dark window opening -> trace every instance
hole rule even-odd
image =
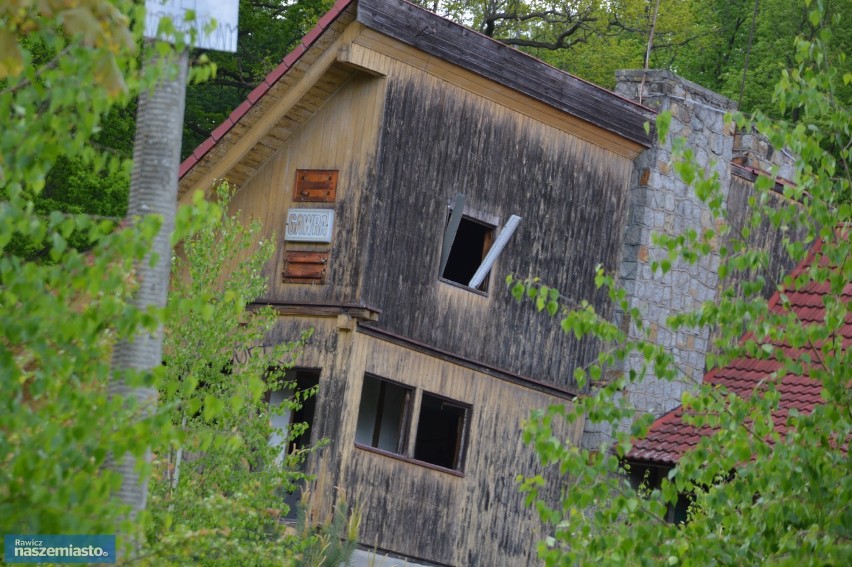
[[[291,370],[282,374],[280,369],[271,368],[268,372],[268,380],[279,382],[278,388],[267,392],[267,400],[270,406],[270,421],[273,429],[268,443],[278,448],[278,453],[274,460],[279,465],[285,462],[286,456],[308,447],[311,441],[316,410],[316,399],[320,374],[320,370]],[[299,511],[303,482],[300,481],[283,489],[280,494],[289,511],[282,519],[295,520]],[[306,466],[305,460],[291,465],[304,472]],[[296,407],[291,406],[294,402]]]
[[[408,421],[408,412],[411,396],[411,389],[368,375],[364,379],[356,429],[356,443],[400,454],[405,451],[406,437],[405,432]]]
[[[628,472],[631,486],[641,494],[646,494],[661,487],[663,479],[667,477],[671,467],[645,465],[634,463],[628,463]],[[689,494],[680,494],[675,505],[669,504],[665,518],[668,523],[680,524],[688,521],[688,513],[692,500]]]
[[[316,394],[319,382],[319,376],[318,372],[299,371],[296,375],[296,391],[295,395],[302,406],[293,411],[290,421],[290,425],[299,424],[306,424],[308,428],[291,442],[296,450],[304,448],[310,444],[316,406]]]
[[[310,443],[316,407],[316,394],[319,382],[319,370],[297,370],[288,372],[283,376],[284,387],[268,392],[268,401],[273,410],[271,414],[271,423],[273,427],[273,433],[269,444],[281,446],[281,452],[278,459],[282,459],[287,454],[293,451],[306,448]],[[286,400],[296,402],[300,407],[283,409],[278,408]],[[303,430],[287,442],[294,427]]]
[[[494,228],[463,216],[459,222],[441,277],[450,281],[467,286],[481,264],[493,241]],[[489,278],[487,275],[478,289],[486,292]]]
[[[424,392],[422,398],[414,454],[413,458],[449,469],[460,470],[462,465],[464,449],[467,407]]]

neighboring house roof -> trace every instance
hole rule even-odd
[[[649,147],[654,139],[654,111],[551,66],[529,55],[402,0],[338,0],[317,24],[283,60],[212,133],[180,166],[179,178],[183,179],[194,167],[211,154],[227,150],[219,147],[223,139],[240,136],[245,130],[238,127],[254,125],[280,95],[280,83],[316,44],[320,50],[327,48],[321,37],[339,32],[338,20],[347,25],[353,21],[454,64],[586,121],[642,146]],[[650,131],[645,131],[645,122],[650,122]],[[314,56],[306,64],[313,64]]]
[[[715,430],[709,427],[697,428],[682,421],[685,409],[680,406],[658,418],[652,425],[646,438],[635,441],[626,458],[631,461],[667,466],[674,466],[683,454],[695,447],[702,437],[712,435]],[[704,383],[718,385],[742,397],[752,393],[758,385],[780,369],[781,363],[776,360],[744,357],[735,359],[725,366],[711,370],[703,378]],[[794,408],[801,414],[810,413],[816,405],[823,403],[821,396],[822,383],[805,376],[787,375],[783,376],[777,386],[780,397],[778,409],[773,415],[775,429],[782,437],[788,432],[787,419],[789,411]],[[803,288],[784,292],[790,303],[790,308],[804,325],[824,322],[825,312],[823,297],[830,292],[829,283],[809,282]],[[811,267],[819,255],[821,243],[817,243],[791,275],[795,277]],[[848,349],[852,344],[852,314],[848,314],[840,330],[842,337],[842,349]],[[776,291],[769,301],[769,309],[781,313],[780,293]],[[847,283],[842,292],[844,302],[852,303],[852,283]]]

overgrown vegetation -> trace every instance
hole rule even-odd
[[[280,375],[291,359],[278,349],[230,366],[234,351],[251,349],[269,325],[270,313],[247,313],[247,303],[262,290],[259,266],[270,252],[268,243],[240,264],[229,264],[229,255],[215,256],[220,239],[228,243],[230,254],[252,245],[258,227],[242,228],[233,218],[222,219],[221,207],[197,197],[192,206],[179,210],[173,243],[184,243],[185,256],[176,262],[189,276],[167,309],[136,309],[129,300],[139,284],[135,266],[145,258],[161,222],[154,217],[121,224],[102,215],[120,214],[115,198],[81,190],[107,171],[119,181],[126,170],[124,156],[102,151],[104,117],[127,104],[164,69],[151,67],[152,76],[141,76],[137,63],[142,8],[127,0],[92,0],[71,5],[60,2],[17,2],[0,4],[0,111],[4,129],[0,141],[0,386],[3,396],[0,420],[0,522],[4,534],[123,534],[118,544],[139,543],[123,557],[143,564],[249,562],[298,563],[309,557],[314,564],[336,564],[350,552],[358,518],[342,503],[330,528],[288,528],[278,522],[280,494],[304,475],[292,469],[298,456],[275,465],[268,442],[269,412],[261,394],[268,388],[284,386]],[[115,372],[110,359],[116,343],[155,329],[166,323],[173,351],[166,364],[145,372]],[[105,466],[110,456],[136,455],[143,476],[156,472],[149,511],[134,517],[114,497],[122,478]],[[165,402],[155,413],[144,411],[132,397],[108,396],[107,383],[114,379],[161,390]],[[43,194],[59,171],[81,173],[79,188]],[[148,447],[159,457],[152,465],[144,457]],[[236,276],[217,278],[226,265]],[[266,372],[273,360],[280,373]]]
[[[317,388],[299,391],[287,371],[292,367],[307,336],[293,342],[268,345],[264,339],[278,318],[273,308],[250,309],[251,302],[265,292],[267,279],[261,272],[274,251],[273,241],[258,241],[259,223],[244,224],[237,214],[211,220],[181,244],[174,265],[175,274],[167,313],[163,379],[160,402],[177,433],[170,444],[160,444],[156,459],[148,509],[153,519],[148,536],[159,562],[203,564],[233,563],[337,565],[354,547],[359,519],[342,498],[331,525],[316,531],[302,519],[301,527],[280,521],[290,512],[284,499],[288,492],[299,492],[306,475],[299,469],[311,448],[288,452],[287,447],[306,430],[307,424],[292,423],[286,431],[273,432],[272,414],[290,416]],[[219,188],[219,209],[228,210],[228,187]],[[286,390],[281,404],[270,406],[269,392]],[[283,438],[277,445],[269,443],[274,433]],[[323,561],[337,557],[337,564]]]
[[[757,179],[751,228],[768,218],[775,227],[804,226],[807,236],[804,241],[785,240],[787,252],[798,262],[818,239],[825,262],[816,262],[802,273],[778,283],[781,309],[771,310],[760,292],[763,283],[747,287],[745,297],[725,289],[716,302],[706,302],[696,312],[674,315],[667,320],[671,329],[714,327],[720,355],[710,357],[710,366],[720,366],[741,355],[777,360],[782,368],[763,382],[761,392],[745,397],[705,384],[683,400],[691,424],[719,430],[683,456],[658,489],[635,492],[626,478],[623,460],[635,439],[646,436],[653,415],[639,416],[620,393],[627,383],[641,381],[647,373],[672,380],[682,378],[669,353],[653,341],[639,311],[631,308],[613,276],[599,271],[595,281],[644,333],[642,339],[632,342],[620,327],[596,314],[590,305],[567,305],[559,293],[533,281],[512,283],[516,297],[532,296],[539,309],[559,316],[562,329],[578,336],[594,336],[608,345],[590,368],[576,370],[577,381],[584,383],[620,366],[631,353],[640,355],[644,363],[575,402],[572,410],[558,405],[533,416],[523,433],[545,464],[557,467],[566,477],[560,502],[541,499],[542,477],[522,479],[522,489],[550,529],[550,535],[538,548],[547,565],[607,564],[688,565],[725,564],[846,565],[852,560],[852,486],[847,449],[852,435],[852,352],[841,328],[852,319],[849,285],[852,280],[852,172],[852,113],[836,94],[841,85],[852,84],[852,73],[840,74],[825,46],[832,34],[825,28],[815,37],[796,40],[795,66],[783,74],[773,96],[780,112],[797,120],[770,120],[763,115],[731,117],[740,129],[756,126],[776,148],[785,147],[797,156],[795,184],[784,189],[787,200],[781,207],[770,207],[765,196],[775,183],[768,176]],[[694,262],[723,242],[720,274],[752,269],[766,262],[766,251],[746,249],[745,239],[729,238],[727,225],[720,222],[720,233],[689,231],[674,238],[658,236],[658,243],[674,258]],[[821,384],[822,402],[811,414],[789,413],[790,434],[776,431],[771,413],[779,406],[778,379],[787,374],[810,376]],[[618,433],[614,445],[585,450],[553,436],[553,421],[632,422],[632,431]],[[719,220],[726,217],[718,180],[697,167],[682,147],[674,166]],[[825,282],[825,319],[812,325],[799,320],[786,303],[784,292],[801,288],[809,282]],[[676,525],[665,521],[666,511],[683,493],[693,497],[689,523]],[[821,3],[810,3],[809,20],[817,25],[824,14]],[[668,260],[653,266],[658,273],[666,273]],[[665,136],[665,117],[657,125]]]

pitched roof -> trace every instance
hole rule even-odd
[[[183,179],[194,167],[211,154],[224,138],[240,135],[239,125],[250,125],[260,120],[259,116],[265,111],[264,99],[280,96],[276,91],[282,81],[313,46],[326,47],[320,39],[335,28],[335,24],[345,12],[348,16],[342,20],[346,25],[354,19],[365,26],[471,71],[618,135],[634,143],[649,147],[654,138],[654,111],[628,99],[555,68],[533,57],[403,0],[338,0],[319,22],[283,60],[213,132],[180,164],[179,179]],[[643,130],[646,122],[650,122],[650,131]]]
[[[627,460],[670,466],[675,465],[683,454],[696,446],[702,437],[712,435],[714,430],[707,426],[700,428],[684,423],[683,417],[686,410],[680,406],[656,419],[645,439],[635,440]],[[740,396],[748,396],[764,381],[781,368],[782,364],[776,360],[744,356],[734,360],[724,367],[713,369],[704,376],[703,383],[721,386]],[[787,419],[789,411],[794,408],[801,414],[810,413],[816,405],[823,403],[821,396],[822,383],[805,376],[786,374],[776,383],[780,398],[777,411],[773,415],[775,429],[782,437],[788,432]],[[791,309],[803,324],[814,324],[824,321],[825,309],[823,299],[830,291],[828,283],[810,281],[800,289],[784,290]],[[817,243],[792,274],[794,278],[809,269],[820,255],[821,243]],[[848,313],[840,331],[843,349],[848,349],[852,344],[852,313]],[[779,292],[775,292],[769,301],[769,309],[779,313],[787,309],[781,305]],[[843,302],[852,303],[852,283],[847,283],[842,291]],[[781,348],[789,355],[797,353],[787,345],[775,343],[774,347]]]
[[[337,0],[330,10],[320,18],[315,27],[303,37],[299,44],[289,53],[285,57],[279,65],[269,73],[261,83],[250,93],[245,101],[232,111],[228,118],[213,131],[210,136],[203,142],[179,165],[179,180],[183,177],[255,106],[317,40],[322,34],[354,0]]]

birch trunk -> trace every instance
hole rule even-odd
[[[140,283],[134,299],[135,306],[140,309],[165,306],[169,284],[171,257],[171,237],[174,227],[188,60],[188,53],[173,55],[153,90],[141,92],[138,106],[128,213],[128,220],[132,225],[135,219],[149,215],[162,216],[162,225],[149,254],[137,268],[137,277]],[[132,341],[121,341],[114,349],[112,361],[114,377],[108,388],[109,395],[127,399],[135,399],[149,413],[155,409],[157,393],[155,388],[129,386],[120,377],[122,370],[148,370],[160,365],[162,360],[163,328],[161,324],[154,333],[142,332]],[[140,478],[137,468],[137,459],[128,453],[109,465],[122,476],[122,485],[115,497],[122,503],[131,506],[131,520],[145,509],[147,500],[147,479]],[[154,56],[145,65],[157,65],[163,63]],[[150,459],[150,447],[145,454],[145,459]]]

